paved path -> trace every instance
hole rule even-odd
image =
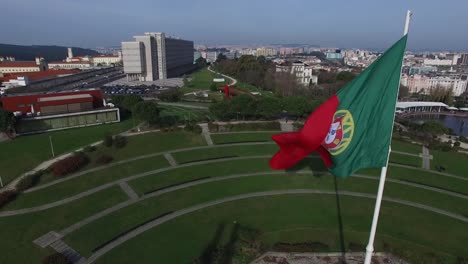
[[[91,255],[84,263],[92,263],[105,254],[114,248],[146,231],[178,217],[210,207],[229,202],[257,197],[276,196],[280,195],[301,194],[315,194],[336,195],[336,191],[328,191],[313,189],[289,189],[291,190],[270,191],[245,194],[219,199],[179,210],[172,213],[147,223],[131,231],[111,242]],[[442,215],[468,223],[468,218],[460,215],[454,214],[450,212],[428,206],[403,200],[386,197],[382,199],[386,201],[413,207]],[[375,195],[355,192],[343,191],[339,191],[338,195],[364,198],[375,199]]]
[[[66,181],[70,180],[83,175],[104,169],[131,162],[139,160],[153,157],[165,154],[166,153],[175,153],[194,150],[198,150],[211,148],[228,147],[232,146],[253,145],[276,144],[273,142],[247,142],[245,143],[238,143],[218,145],[202,146],[186,148],[171,150],[163,152],[160,152],[143,155],[115,162],[110,163],[110,164],[97,167],[80,172],[51,182],[34,187],[24,191],[24,193],[32,192],[52,186],[60,183]]]
[[[200,124],[200,125],[202,129],[202,135],[209,146],[215,145],[214,144],[211,138],[209,129],[208,124],[204,123],[205,124]]]
[[[173,157],[170,153],[164,153],[164,156],[171,166],[177,166],[177,163]]]
[[[183,164],[178,165],[178,166],[162,168],[137,174],[124,178],[105,184],[99,186],[80,193],[70,197],[46,204],[34,207],[19,209],[18,210],[4,211],[0,212],[0,217],[24,214],[34,212],[41,211],[63,205],[103,190],[119,184],[122,182],[130,181],[136,179],[147,176],[179,168],[187,167],[197,165],[216,163],[222,161],[230,161],[247,159],[268,158],[272,155],[261,155],[259,156],[250,156],[218,159],[200,161]]]
[[[292,132],[294,131],[293,122],[290,122],[288,123],[284,121],[280,121],[281,129],[281,131],[286,132]]]
[[[408,156],[421,157],[421,155],[420,154],[416,154],[404,152],[391,150],[391,153],[406,155]]]
[[[429,149],[425,146],[423,144],[422,149],[422,168],[428,170],[430,170],[430,161],[431,157],[429,153]]]
[[[66,257],[72,264],[80,262],[82,263],[86,261],[80,254],[65,243],[61,240],[56,241],[50,245],[54,250],[60,253]]]
[[[264,133],[279,133],[282,131],[274,130],[263,130],[259,131],[251,131],[247,132],[243,131],[236,131],[218,132],[210,132],[211,135],[220,134],[247,134]],[[272,143],[274,143],[273,141]]]
[[[228,76],[218,72],[212,70],[210,65],[208,68],[208,70],[216,74],[218,74],[222,76],[231,80],[231,83],[228,85],[232,86],[235,86],[237,84],[237,80],[232,77]]]
[[[121,188],[127,195],[131,200],[137,200],[139,196],[138,195],[128,184],[127,182],[120,182],[119,185]]]

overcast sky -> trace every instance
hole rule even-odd
[[[325,47],[360,48],[386,48],[398,39],[402,34],[406,9],[415,11],[411,27],[408,48],[420,50],[468,50],[468,0],[297,0],[116,0],[4,0],[1,5],[0,22],[0,43],[21,44],[47,44],[93,48],[99,46],[115,46],[135,35],[150,31],[160,31],[194,41],[198,44],[245,44],[300,43],[315,44]]]

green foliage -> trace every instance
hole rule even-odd
[[[337,74],[336,79],[338,81],[351,82],[349,81],[353,80],[356,75],[351,72],[346,71],[342,71]]]
[[[292,97],[286,97],[282,99],[282,106],[283,110],[287,111],[288,116],[298,117],[302,117],[308,115],[312,112],[312,110],[316,108],[316,106],[315,102],[311,100],[304,97],[294,96],[290,96]]]
[[[258,106],[256,113],[260,116],[266,119],[272,119],[276,118],[280,115],[281,111],[281,103],[279,99],[272,97],[263,97],[258,103],[257,108]]]
[[[111,147],[113,144],[113,139],[112,135],[108,135],[110,134],[106,135],[105,136],[103,140],[103,145],[107,147]]]
[[[127,141],[126,137],[120,135],[116,135],[114,138],[113,142],[113,146],[116,148],[122,148],[126,146],[127,142]]]
[[[209,107],[209,111],[220,120],[228,120],[230,119],[232,115],[231,111],[230,102],[225,100],[223,101],[212,103]]]
[[[14,124],[16,123],[16,119],[12,112],[7,111],[3,110],[0,106],[0,132],[5,132],[12,131],[14,128]]]
[[[183,95],[181,91],[177,89],[171,89],[160,93],[158,96],[158,97],[161,101],[170,102],[175,102],[180,101]]]
[[[195,64],[199,70],[200,69],[203,68],[207,66],[207,62],[205,58],[201,57],[199,57],[195,62]]]
[[[448,134],[449,133],[449,129],[439,122],[430,120],[432,121],[430,121],[425,122],[421,127],[421,130],[425,132],[428,132],[434,135]]]
[[[460,141],[456,141],[453,145],[455,147],[460,147],[461,144]]]
[[[17,195],[17,192],[13,190],[10,190],[6,191],[0,192],[0,208],[1,208],[7,204],[15,199]]]
[[[216,62],[220,62],[226,60],[227,60],[227,59],[226,55],[225,55],[221,53],[217,56]]]
[[[25,176],[17,183],[16,188],[19,191],[23,191],[32,187],[36,185],[39,181],[41,177],[44,173],[44,171],[39,171]]]
[[[453,104],[453,93],[452,89],[446,89],[442,87],[437,87],[435,88],[430,90],[429,96],[429,100],[431,101],[442,102],[446,104],[451,105]]]
[[[218,85],[217,87],[216,83],[213,82],[210,86],[210,90],[212,91],[216,91],[214,92],[218,91]]]
[[[148,122],[150,124],[156,124],[159,120],[159,115],[160,111],[156,103],[154,102],[149,101],[145,101],[139,103],[134,106],[133,111],[135,118],[139,119],[140,120]]]
[[[142,101],[143,101],[141,97],[137,95],[117,95],[111,97],[112,101],[112,103],[119,107],[120,108],[125,111],[132,112],[133,107],[138,103]]]
[[[233,123],[222,124],[218,124],[209,122],[208,124],[210,132],[228,132],[251,131],[264,131],[269,130],[276,131],[281,129],[281,126],[279,122],[271,122],[245,123],[231,124]]]
[[[96,149],[96,147],[91,145],[89,145],[83,148],[84,153],[85,152],[89,152],[87,153],[94,152]]]
[[[184,128],[185,131],[194,132],[192,133],[200,134],[202,133],[202,129],[199,125],[194,122],[187,122]]]
[[[245,94],[240,94],[232,99],[230,102],[230,106],[232,114],[233,113],[239,114],[244,118],[248,118],[252,117],[256,114],[257,108],[257,100],[253,97],[249,95]]]

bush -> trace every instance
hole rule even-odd
[[[83,151],[86,152],[90,153],[88,152],[94,152],[96,149],[96,147],[94,146],[89,145],[89,146],[84,147]]]
[[[176,102],[180,100],[183,94],[177,89],[173,89],[166,91],[159,94],[158,97],[161,101],[172,102]]]
[[[210,90],[213,91],[218,91],[218,87],[217,87],[216,83],[212,83],[210,86]]]
[[[122,148],[126,146],[127,141],[126,137],[118,135],[114,137],[113,143],[114,147],[118,148]]]
[[[133,114],[135,118],[141,121],[145,121],[149,123],[150,124],[155,124],[159,122],[159,117],[160,111],[157,104],[155,102],[151,101],[144,101],[137,104],[133,107]]]
[[[185,131],[194,132],[192,133],[200,134],[202,133],[202,129],[198,124],[191,122],[187,122],[187,123],[184,128]]]
[[[53,164],[52,165],[52,172],[54,176],[59,177],[75,172],[79,170],[89,162],[88,158],[84,153],[78,152],[71,156],[64,159],[58,161]]]
[[[41,262],[43,264],[68,264],[70,263],[64,255],[60,253],[54,253],[54,254],[44,257]]]
[[[103,145],[107,147],[111,147],[113,144],[113,137],[111,135],[107,135],[104,137],[103,144]]]
[[[113,162],[113,157],[109,155],[102,155],[98,157],[95,162],[97,164],[102,165],[110,163],[112,160]]]
[[[40,179],[40,178],[44,173],[44,171],[39,171],[32,174],[27,175],[24,177],[17,183],[16,188],[19,191],[23,191],[36,185]]]
[[[460,147],[461,144],[460,141],[455,141],[454,145],[452,146],[456,147]]]
[[[0,208],[1,208],[7,204],[15,199],[17,195],[17,191],[11,190],[7,190],[9,191],[4,191],[0,193]]]

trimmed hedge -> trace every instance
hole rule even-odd
[[[32,187],[36,185],[44,173],[42,170],[29,175],[28,175],[24,177],[17,183],[16,188],[19,191],[23,191]]]
[[[127,141],[126,137],[118,135],[116,135],[113,140],[113,143],[114,147],[118,148],[122,148],[126,146],[127,142]]]
[[[15,199],[17,195],[17,191],[13,190],[9,190],[0,193],[0,208],[1,208],[7,204]]]
[[[113,161],[113,157],[109,155],[103,155],[99,156],[96,160],[95,163],[98,164],[102,165],[107,164]]]
[[[89,161],[88,157],[83,153],[82,152],[78,152],[71,156],[64,159],[58,161],[53,164],[52,165],[52,172],[54,176],[59,177],[75,172],[79,170],[86,165]]]

